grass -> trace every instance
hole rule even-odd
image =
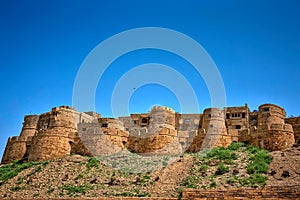
[[[253,151],[256,153],[249,158],[251,162],[247,165],[247,172],[248,174],[263,173],[267,173],[269,169],[269,164],[271,163],[272,159],[271,155],[265,150],[260,150],[256,151]]]
[[[25,189],[25,187],[15,186],[17,187],[13,187],[9,189],[12,191],[17,191]]]
[[[198,185],[199,180],[197,176],[186,176],[188,177],[184,178],[181,185],[186,187],[187,188],[197,188],[197,183]]]
[[[26,162],[26,163],[21,160],[19,161],[13,161],[12,163],[5,165],[1,167],[0,168],[0,181],[6,181],[16,176],[21,172],[26,169],[30,168],[30,167],[38,165],[43,164],[42,162]],[[38,166],[38,168],[41,172],[42,167],[40,166]]]
[[[83,195],[87,193],[88,190],[92,190],[93,188],[93,187],[87,184],[79,186],[65,185],[60,188],[67,191],[67,195],[72,196],[74,194],[79,193],[83,194]]]
[[[268,177],[264,175],[260,174],[254,174],[252,175],[251,175],[247,178],[241,179],[240,182],[242,186],[254,187],[255,188],[261,186],[265,186],[266,184],[266,182]]]
[[[112,194],[112,196],[116,196],[131,197],[151,197],[151,194],[147,192],[138,193],[132,192],[120,192],[122,193],[118,193]]]
[[[216,188],[217,186],[217,185],[215,181],[212,181],[209,187],[212,188]]]
[[[266,185],[267,177],[267,173],[269,169],[269,166],[272,160],[272,157],[267,150],[263,150],[250,145],[248,146],[242,143],[233,143],[226,148],[222,147],[218,147],[205,152],[204,156],[198,153],[192,154],[194,157],[194,164],[190,171],[188,176],[183,179],[181,186],[188,188],[199,188],[197,187],[206,188],[213,188],[217,187],[216,178],[227,173],[226,177],[221,182],[222,184],[226,184],[237,187],[262,187]],[[239,165],[233,161],[238,159],[238,156],[243,152],[247,154],[243,158],[242,162],[246,162],[247,164],[246,168],[247,172],[244,177],[240,177],[233,173],[228,174]],[[210,166],[217,166],[215,171],[209,170]],[[207,180],[210,180],[211,182],[207,184]],[[210,172],[211,174],[206,174]]]
[[[229,172],[229,167],[224,165],[224,163],[220,163],[217,168],[217,172],[216,170],[215,175],[222,175],[228,172]]]
[[[99,160],[97,158],[93,157],[92,157],[90,158],[89,159],[87,165],[86,163],[87,170],[89,170],[93,168],[99,168],[100,164],[99,165]]]

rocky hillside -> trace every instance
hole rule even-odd
[[[34,162],[24,163],[21,161],[16,161],[11,164],[0,166],[0,198],[14,198],[18,197],[28,198],[81,197],[90,197],[107,196],[111,197],[122,196],[155,197],[180,197],[181,190],[184,188],[218,188],[223,189],[241,187],[250,187],[255,188],[267,185],[300,185],[300,147],[294,147],[282,152],[272,152],[272,153],[239,143],[234,143],[227,148],[216,148],[209,151],[193,154],[189,154],[170,156],[152,157],[141,156],[127,152],[123,152],[115,155],[96,159],[77,155],[73,155],[53,160],[42,162]]]

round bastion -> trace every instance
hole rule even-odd
[[[20,136],[24,136],[28,137],[29,136],[33,136],[35,133],[37,127],[38,119],[39,121],[39,116],[37,115],[28,115],[24,117],[24,120],[22,130]]]
[[[258,118],[258,125],[267,124],[269,127],[273,124],[280,124],[284,125],[285,122],[284,121],[286,117],[286,113],[284,109],[279,106],[272,104],[264,104],[259,107]]]

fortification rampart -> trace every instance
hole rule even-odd
[[[84,155],[105,155],[117,152],[125,148],[138,153],[144,153],[149,154],[154,153],[167,154],[178,153],[188,151],[196,152],[204,148],[210,148],[218,146],[227,146],[234,142],[243,141],[270,150],[282,150],[295,144],[294,129],[296,133],[296,141],[299,142],[300,126],[300,118],[294,118],[285,119],[286,114],[283,108],[273,104],[265,104],[260,106],[257,112],[250,112],[247,103],[245,106],[235,107],[231,107],[223,109],[213,108],[205,109],[203,114],[182,114],[176,113],[173,109],[160,106],[153,107],[148,113],[138,114],[132,114],[127,117],[121,117],[117,119],[111,118],[102,118],[100,114],[93,112],[79,113],[74,108],[67,106],[55,107],[49,112],[38,115],[33,115],[25,116],[22,130],[19,137],[13,137],[8,139],[7,145],[3,156],[2,163],[7,163],[16,159],[43,160],[64,156],[73,153],[78,153]],[[293,125],[285,124],[285,120]]]
[[[295,144],[296,143],[300,144],[300,117],[293,117],[285,119],[285,122],[292,125],[294,133],[295,140]]]
[[[38,120],[39,120],[39,116],[37,115],[28,115],[24,117],[24,120],[22,130],[20,134],[20,136],[34,136],[37,126]]]

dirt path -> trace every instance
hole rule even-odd
[[[188,175],[190,167],[191,167],[193,163],[193,159],[190,155],[186,155],[182,158],[180,158],[162,170],[153,174],[153,177],[157,177],[155,178],[159,180],[156,180],[153,186],[153,188],[151,188],[152,192],[151,192],[153,197],[177,197],[178,193],[177,191],[179,187],[180,182]]]

